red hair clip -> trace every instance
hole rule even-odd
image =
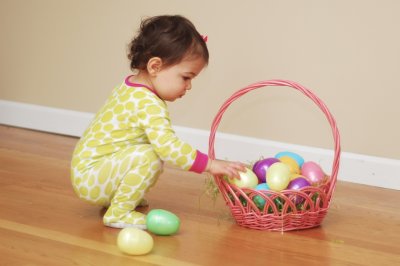
[[[208,38],[208,36],[206,35],[201,35],[202,39],[203,37],[204,42],[207,42]]]

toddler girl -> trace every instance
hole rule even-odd
[[[137,74],[127,77],[122,84],[114,89],[105,104],[99,111],[77,144],[73,154],[71,166],[71,178],[74,190],[79,197],[94,204],[108,207],[102,222],[107,226],[118,228],[133,227],[146,229],[145,215],[134,210],[138,206],[144,203],[144,195],[156,182],[163,168],[163,161],[168,162],[185,170],[201,173],[206,171],[214,175],[224,175],[239,178],[239,171],[244,171],[244,164],[218,160],[210,160],[207,156],[178,138],[172,128],[166,104],[184,96],[187,91],[191,89],[191,82],[208,63],[209,54],[205,41],[190,21],[181,16],[157,16],[142,21],[138,35],[131,41],[129,56],[131,69]]]

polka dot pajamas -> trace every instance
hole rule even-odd
[[[207,165],[208,157],[177,138],[171,126],[166,104],[150,89],[143,85],[129,83],[128,77],[122,85],[114,89],[111,95],[96,116],[77,144],[74,151],[71,164],[71,179],[74,190],[79,197],[91,203],[108,207],[103,219],[105,225],[119,228],[133,226],[140,228],[145,228],[145,215],[134,210],[137,207],[150,187],[154,185],[162,171],[164,160],[183,169],[202,173]]]

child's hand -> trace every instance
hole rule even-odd
[[[209,159],[207,166],[206,171],[212,174],[213,175],[225,175],[229,177],[230,178],[235,178],[240,179],[239,171],[240,172],[244,172],[246,171],[245,166],[246,168],[245,164],[238,162],[234,162],[219,160],[213,160]]]

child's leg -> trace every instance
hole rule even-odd
[[[136,207],[140,204],[145,194],[152,185],[154,185],[162,169],[162,163],[150,145],[141,145],[134,148],[130,148],[120,154],[118,154],[116,159],[121,162],[118,173],[124,173],[119,179],[119,183],[116,188],[115,193],[111,199],[110,205],[103,218],[104,225],[118,228],[133,227],[144,229],[146,228],[145,222],[145,215],[141,213],[134,211]]]
[[[96,163],[90,170],[82,173],[75,171],[72,176],[72,183],[75,191],[79,197],[93,204],[109,207],[102,220],[106,225],[114,227],[125,227],[138,225],[139,228],[144,228],[145,217],[143,214],[135,212],[134,209],[142,202],[144,195],[156,182],[162,170],[162,162],[152,148],[151,145],[144,144],[131,147],[117,153],[108,158],[104,158]]]

